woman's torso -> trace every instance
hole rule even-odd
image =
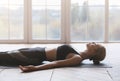
[[[48,61],[52,61],[56,60],[57,48],[45,48],[46,56],[46,57]]]
[[[60,45],[62,46],[58,46],[57,48],[43,48],[39,47],[33,48],[25,48],[18,50],[20,51],[24,54],[29,56],[30,54],[32,57],[36,55],[38,56],[42,56],[38,54],[42,54],[42,55],[44,59],[44,60],[51,61],[57,60],[61,60],[72,57],[73,55],[78,54],[71,46],[67,45]]]
[[[80,54],[70,46],[68,45],[62,45],[57,48],[50,49],[48,48],[45,49],[47,60],[51,61],[58,60],[62,60],[70,57],[76,54]]]

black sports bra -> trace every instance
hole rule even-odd
[[[69,53],[80,54],[78,52],[73,49],[70,45],[61,45],[63,46],[59,46],[57,49],[57,60],[62,60],[66,58],[66,57]]]

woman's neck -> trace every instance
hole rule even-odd
[[[86,59],[90,59],[89,58],[91,54],[89,53],[92,53],[87,50],[86,50],[82,52],[81,51],[80,56],[84,59],[82,60]]]

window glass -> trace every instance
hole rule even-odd
[[[76,3],[74,3],[74,0],[71,0],[71,5],[72,3],[71,10],[71,41],[75,42],[78,41],[76,42],[85,41],[103,41],[104,39],[104,25],[105,23],[104,22],[105,14],[104,7],[105,9],[104,4],[105,6],[104,0],[82,0],[78,0],[78,4],[76,0]],[[79,2],[82,1],[83,1],[83,3],[79,5]]]
[[[23,32],[24,29],[23,25],[24,27],[23,23],[24,25],[23,21],[24,23],[23,14],[24,10],[23,12],[23,6],[9,6],[9,34],[10,32],[9,36],[10,34],[10,39],[24,39],[23,35],[24,37],[24,30]],[[18,32],[19,32],[19,33],[18,34]]]
[[[9,24],[8,19],[9,21],[8,17],[9,19],[8,14],[8,8],[7,7],[9,6],[5,5],[7,6],[3,5],[5,6],[1,5],[0,8],[0,40],[3,39],[8,39],[8,34],[9,36],[8,32],[9,34],[8,28],[9,30]]]
[[[112,6],[120,6],[120,0],[109,0],[109,5]]]
[[[24,11],[23,0],[4,0],[0,1],[0,40],[10,40],[14,39],[17,40],[24,39],[23,25],[24,19],[23,21]]]
[[[118,0],[109,0],[109,41],[111,42],[120,41],[120,25],[119,21],[120,17],[119,14],[120,16],[120,1]]]
[[[40,1],[36,0],[31,0],[33,1],[32,4],[33,2],[32,7],[32,39],[35,40],[60,40],[61,38],[61,4],[60,6],[61,2],[60,2],[61,0],[38,0]],[[39,2],[36,4],[34,3]],[[44,2],[43,3],[43,4],[40,3]]]

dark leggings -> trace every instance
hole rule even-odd
[[[16,51],[8,51],[6,52],[0,52],[0,65],[10,66],[23,65],[38,65],[42,64],[42,62],[46,59],[42,58],[46,56],[44,55],[46,54],[42,53],[38,55],[32,54],[33,55],[25,54],[20,53],[22,52]]]

